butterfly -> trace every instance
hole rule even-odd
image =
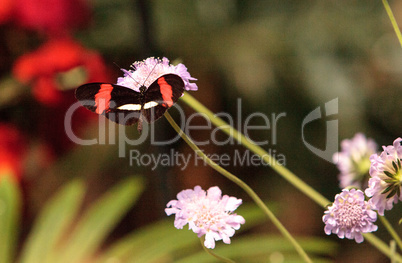
[[[172,106],[182,95],[184,91],[184,82],[181,77],[175,74],[165,74],[156,79],[148,88],[144,84],[140,87],[138,92],[130,88],[114,84],[106,83],[90,83],[82,85],[76,89],[75,94],[76,97],[84,107],[98,114],[103,115],[110,120],[123,125],[131,125],[138,123],[137,131],[141,132],[143,119],[149,123],[153,122],[162,117],[166,110]]]

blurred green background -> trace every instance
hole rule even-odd
[[[251,139],[271,141],[264,148],[285,156],[287,167],[331,201],[339,191],[336,166],[311,153],[303,143],[301,133],[302,122],[309,112],[335,98],[339,98],[339,113],[330,119],[339,121],[339,141],[361,131],[381,145],[389,145],[401,135],[402,51],[381,1],[282,1],[234,0],[162,1],[94,0],[89,3],[90,17],[84,27],[70,31],[70,36],[87,48],[102,55],[113,82],[121,73],[114,63],[125,69],[135,61],[142,60],[150,56],[167,58],[184,63],[193,77],[197,78],[198,91],[190,94],[214,112],[226,112],[235,117],[238,113],[237,102],[241,97],[243,121],[250,113],[261,112],[267,115],[287,113],[277,124],[277,142],[273,145],[273,134],[264,130],[251,132]],[[157,168],[130,166],[128,158],[118,158],[118,145],[67,146],[61,145],[62,129],[52,129],[56,118],[65,118],[55,113],[57,109],[38,103],[30,93],[30,85],[19,85],[12,73],[13,63],[19,57],[36,49],[53,36],[19,27],[10,21],[0,26],[1,45],[0,122],[15,125],[24,136],[27,147],[27,156],[24,160],[21,184],[23,191],[23,208],[19,242],[21,247],[42,207],[54,193],[73,178],[83,178],[86,183],[86,191],[81,212],[85,211],[102,194],[123,179],[135,175],[141,175],[146,188],[138,200],[106,238],[104,247],[132,231],[138,230],[165,217],[164,207],[180,191],[200,184],[204,189],[217,184],[223,193],[243,199],[244,203],[250,203],[248,196],[209,167],[191,165],[185,169],[173,166]],[[292,234],[303,237],[323,237],[338,243],[338,252],[326,259],[338,262],[385,262],[386,258],[367,243],[357,245],[354,241],[340,240],[335,236],[325,236],[321,219],[323,210],[266,166],[227,166],[228,170],[236,174],[247,183],[265,200],[278,206],[277,215]],[[192,154],[190,148],[181,141],[169,146],[156,146],[147,141],[140,146],[127,146],[126,152],[135,149],[145,154],[156,153],[169,153],[171,149],[186,154]],[[307,141],[319,148],[324,148],[326,139],[326,118],[311,123],[305,132]],[[232,154],[246,150],[238,144],[221,146],[211,144],[200,147],[207,153]],[[157,139],[171,138],[176,135],[164,118],[155,123]],[[81,124],[86,138],[95,138],[100,131],[97,121]],[[278,234],[269,221],[248,231],[255,233]],[[192,138],[202,141],[210,138],[212,129],[191,131]],[[402,25],[402,1],[391,1],[391,6],[398,21]],[[387,214],[392,223],[398,222],[397,207]],[[132,139],[138,136],[136,127],[127,127],[126,131]],[[205,125],[205,119],[194,117],[194,124]],[[178,100],[188,116],[194,112]],[[390,238],[382,232],[380,227],[379,236],[385,240]],[[173,117],[179,117],[172,109]]]

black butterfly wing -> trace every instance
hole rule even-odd
[[[89,83],[78,87],[75,93],[76,97],[84,107],[98,114],[103,115],[112,121],[124,125],[132,125],[139,121],[141,113],[141,108],[140,93],[126,87],[113,84],[101,83]]]
[[[144,105],[143,114],[145,118],[149,123],[154,121],[162,117],[166,110],[172,106],[182,95],[184,91],[184,83],[181,77],[177,75],[173,74],[167,74],[160,77],[149,86],[145,93],[144,98]]]

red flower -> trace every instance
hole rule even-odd
[[[37,50],[22,56],[15,62],[13,70],[16,78],[20,81],[27,84],[32,82],[33,88],[33,93],[36,99],[42,103],[48,105],[56,105],[62,102],[64,96],[63,89],[64,87],[60,80],[64,76],[70,74],[70,83],[72,78],[76,87],[85,82],[106,81],[109,79],[107,69],[100,55],[93,51],[86,49],[78,43],[70,39],[57,39],[51,40],[44,44]]]
[[[31,29],[48,32],[49,33],[67,33],[71,29],[86,24],[89,20],[89,16],[90,12],[88,4],[86,0],[11,0],[16,2],[15,15],[16,23],[26,28]]]
[[[6,22],[11,18],[14,6],[15,6],[15,0],[1,0],[0,3],[0,24],[2,24]]]
[[[0,178],[6,174],[14,175],[18,180],[21,178],[23,170],[23,162],[25,158],[26,148],[26,143],[21,133],[14,127],[8,124],[0,124]]]

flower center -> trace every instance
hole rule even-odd
[[[356,170],[357,170],[359,174],[365,174],[369,171],[371,163],[369,157],[370,156],[364,157],[366,158],[362,158],[357,164]]]
[[[197,209],[195,212],[197,216],[197,220],[195,220],[195,223],[198,227],[210,229],[208,227],[218,224],[220,220],[221,220],[223,215],[222,214],[221,209],[219,209],[219,205],[215,206],[213,206],[209,204],[203,204],[201,208],[202,209]]]
[[[371,164],[369,157],[369,155],[363,155],[365,156],[354,157],[356,158],[351,157],[351,162],[352,166],[351,171],[354,175],[353,180],[353,182],[361,182],[366,179],[369,175],[369,171]]]
[[[397,157],[397,162],[394,163],[396,164],[394,168],[395,170],[395,178],[401,182],[402,182],[402,173],[401,160],[398,158]]]
[[[360,222],[363,215],[363,210],[361,206],[345,201],[345,202],[340,208],[338,211],[338,220],[340,225],[344,227],[349,228],[355,226]]]

